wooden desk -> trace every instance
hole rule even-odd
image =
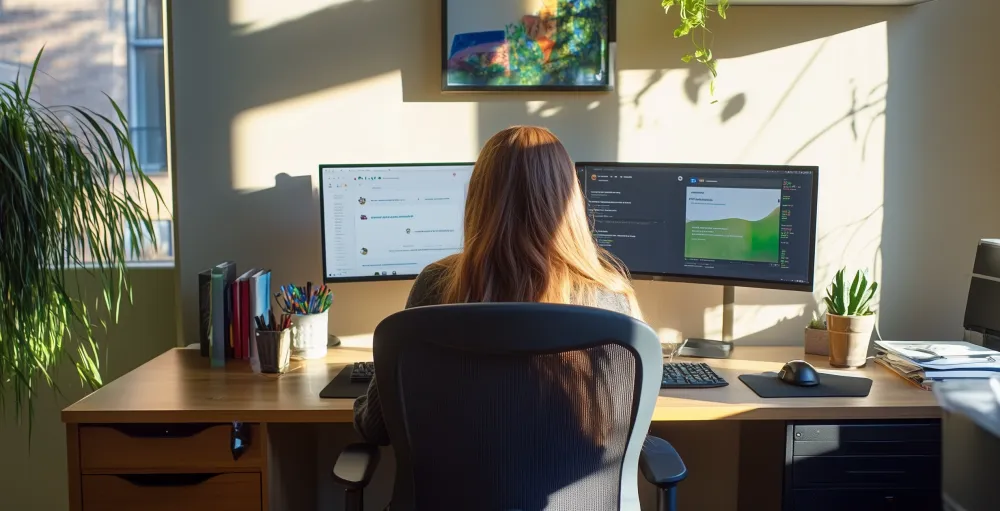
[[[212,369],[196,350],[176,349],[167,352],[65,409],[62,413],[63,422],[70,423],[201,422],[322,423],[352,422],[352,399],[319,399],[319,392],[349,362],[372,359],[370,349],[336,348],[330,350],[325,360],[293,361],[290,372],[280,377],[252,374],[246,362],[232,362],[224,371]],[[731,384],[717,389],[661,390],[653,421],[851,419],[933,418],[940,415],[932,394],[910,385],[889,371],[872,363],[865,368],[851,371],[833,371],[822,357],[808,356],[804,358],[822,371],[865,376],[874,380],[870,396],[866,398],[819,398],[761,399],[737,379],[740,374],[779,370],[785,361],[803,357],[802,349],[791,347],[739,347],[734,359],[706,361]]]
[[[293,361],[290,372],[280,377],[252,374],[246,362],[233,362],[224,370],[212,369],[196,350],[173,349],[65,409],[61,414],[68,431],[71,510],[98,511],[111,504],[91,500],[96,492],[105,493],[122,482],[104,476],[137,473],[218,473],[236,480],[213,479],[222,488],[243,485],[262,500],[259,509],[286,508],[272,490],[280,485],[269,476],[278,460],[274,444],[285,442],[278,433],[302,437],[308,424],[342,423],[337,433],[341,445],[352,441],[352,399],[319,399],[319,392],[349,362],[372,359],[370,349],[332,348],[325,360]],[[780,493],[780,474],[743,466],[747,460],[780,457],[785,421],[798,420],[912,419],[940,417],[933,394],[911,385],[875,363],[859,370],[835,372],[867,376],[875,382],[868,398],[829,398],[761,399],[737,379],[740,374],[779,370],[783,363],[804,356],[801,347],[739,347],[733,359],[707,361],[731,384],[721,389],[662,390],[655,411],[652,432],[675,443],[693,475],[681,489],[681,502],[696,509],[759,508],[767,497],[736,495],[735,487],[773,487],[773,481],[763,484],[760,477],[778,477]],[[118,430],[140,423],[169,425],[183,423],[214,424],[212,428],[184,438],[134,438]],[[231,422],[250,423],[254,434],[254,453],[234,462],[223,449]],[[833,371],[822,357],[804,357],[821,371]],[[154,448],[156,456],[120,454]],[[103,451],[117,461],[94,461]],[[724,467],[718,460],[735,459]],[[703,469],[712,476],[696,476]],[[298,451],[309,452],[308,442]]]

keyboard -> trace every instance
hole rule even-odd
[[[708,364],[704,363],[673,362],[664,364],[661,385],[661,389],[706,388],[727,387],[728,382],[712,370]]]
[[[366,383],[371,381],[375,373],[374,362],[353,362],[350,379],[352,383]]]
[[[665,389],[688,388],[710,388],[727,386],[728,382],[718,375],[706,363],[684,363],[677,362],[664,364],[661,388]],[[356,383],[369,383],[375,374],[374,362],[355,362],[352,366],[350,381]]]

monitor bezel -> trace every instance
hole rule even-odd
[[[811,248],[808,270],[808,283],[797,283],[758,279],[735,279],[723,277],[714,277],[694,276],[671,273],[643,272],[629,272],[631,279],[638,280],[699,284],[793,291],[814,292],[818,203],[819,166],[740,164],[705,164],[618,162],[575,162],[577,174],[584,166],[603,166],[623,168],[699,169],[725,170],[741,170],[758,171],[765,170],[788,171],[807,171],[812,173],[813,185],[810,210],[811,208],[812,221],[810,227],[809,240]]]
[[[338,277],[327,277],[327,246],[325,222],[325,201],[322,185],[323,171],[327,168],[341,168],[345,169],[360,168],[395,167],[417,168],[422,167],[445,167],[449,166],[462,167],[474,167],[474,162],[429,162],[425,163],[361,163],[341,164],[331,163],[318,165],[318,183],[319,187],[321,240],[323,283],[331,284],[370,282],[401,281],[415,280],[418,275],[401,275]]]

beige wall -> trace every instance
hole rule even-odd
[[[34,401],[35,411],[29,444],[27,423],[16,424],[11,408],[0,423],[0,452],[4,461],[0,465],[0,508],[7,510],[30,511],[59,511],[68,507],[65,429],[60,417],[60,410],[88,393],[80,384],[72,364],[62,364],[56,373],[62,396],[57,395],[48,389],[40,387]],[[98,338],[105,355],[101,360],[104,379],[110,381],[173,347],[176,340],[176,327],[173,303],[175,288],[173,269],[137,269],[130,272],[134,288],[133,305],[122,305],[120,323]],[[81,287],[86,296],[94,297],[100,290],[97,280],[81,273]]]
[[[319,162],[458,161],[474,159],[482,142],[497,130],[516,123],[540,124],[555,130],[578,160],[808,164],[822,167],[816,293],[737,290],[736,334],[742,343],[801,343],[801,332],[832,273],[842,264],[871,267],[883,281],[882,334],[898,338],[953,338],[958,336],[975,242],[1000,230],[1000,218],[988,215],[985,206],[1000,183],[990,139],[999,105],[991,90],[998,77],[985,52],[998,41],[989,20],[1000,8],[991,0],[970,0],[964,15],[939,1],[912,8],[734,7],[729,22],[716,24],[716,50],[722,61],[717,105],[711,105],[704,73],[678,63],[689,43],[670,39],[673,21],[664,17],[657,1],[620,0],[617,91],[609,94],[441,95],[439,88],[440,11],[437,0],[306,1],[264,2],[233,0],[226,2],[174,2],[174,59],[178,202],[183,252],[179,262],[185,334],[192,341],[196,315],[196,272],[228,257],[242,266],[271,266],[277,282],[321,279],[319,210],[315,176]],[[638,282],[639,299],[651,324],[668,335],[719,335],[721,290],[717,287]],[[340,336],[369,334],[380,319],[402,307],[410,283],[403,283],[337,285],[331,329]]]

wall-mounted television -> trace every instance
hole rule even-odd
[[[442,0],[442,90],[450,92],[496,91],[611,91],[614,85],[615,0]]]

